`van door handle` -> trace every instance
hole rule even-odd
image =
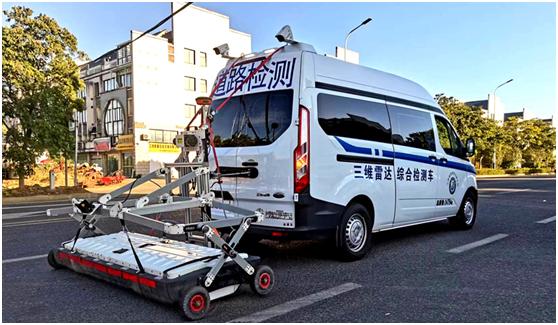
[[[448,160],[445,158],[441,158],[440,161],[442,164],[447,164]]]
[[[436,156],[432,155],[431,154],[428,158],[434,162],[436,162],[437,158]]]
[[[242,166],[247,167],[254,167],[258,166],[258,162],[256,161],[251,160],[243,162],[242,161]]]

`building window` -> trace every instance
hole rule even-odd
[[[103,92],[106,92],[114,90],[118,87],[117,86],[115,78],[109,78],[111,79],[104,80],[103,83]]]
[[[81,88],[83,89],[78,90],[78,97],[82,99],[86,99],[87,95],[86,90],[86,88]]]
[[[194,115],[195,115],[196,111],[196,106],[191,104],[185,104],[185,116],[187,121],[189,122]]]
[[[117,80],[118,78],[118,87],[131,87],[131,73],[126,73],[124,74],[118,75]]]
[[[200,66],[205,67],[207,67],[207,53],[203,52],[200,52],[199,54]]]
[[[87,134],[87,113],[84,109],[83,111],[79,111],[74,113],[74,120],[77,121],[78,133],[81,137],[82,136]]]
[[[122,106],[118,100],[113,99],[109,101],[109,102],[106,108],[104,118],[105,132],[107,136],[115,136],[123,134],[124,128],[124,112]]]
[[[195,78],[186,76],[185,79],[185,90],[191,91],[195,91],[196,90],[195,83]]]
[[[200,79],[200,92],[205,93],[207,93],[207,80],[203,79]]]
[[[131,49],[130,45],[126,45],[118,50],[118,63],[119,65],[127,63],[131,61]]]
[[[174,130],[166,130],[150,129],[149,132],[149,141],[151,142],[164,143],[172,143],[176,136],[178,132]]]
[[[195,51],[190,49],[185,48],[184,51],[184,63],[194,65],[195,63]]]

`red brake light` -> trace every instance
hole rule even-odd
[[[294,179],[295,187],[294,192],[297,193],[301,192],[309,186],[310,171],[309,166],[310,161],[309,152],[310,146],[309,135],[309,110],[303,106],[299,106],[299,113],[298,136],[298,144],[294,151]]]

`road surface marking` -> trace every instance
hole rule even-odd
[[[549,178],[551,177],[542,177],[538,178],[530,177],[479,177],[478,176],[477,181],[522,181],[526,180],[537,181],[555,181],[556,179],[555,177]]]
[[[554,216],[552,217],[538,221],[535,223],[544,224],[549,223],[554,221],[556,220],[556,216]]]
[[[449,250],[446,252],[453,253],[461,253],[469,250],[475,248],[485,245],[489,244],[496,241],[504,238],[508,236],[507,234],[497,234],[487,238],[477,241],[461,246]]]
[[[29,218],[35,216],[42,215],[46,214],[46,211],[33,211],[33,212],[13,213],[6,214],[2,214],[2,220],[6,220],[24,218]]]
[[[9,259],[2,260],[2,263],[5,264],[23,261],[38,259],[44,258],[48,256],[48,254],[41,254],[43,255],[38,255],[25,257]]]
[[[69,199],[68,202],[64,203],[51,204],[35,205],[26,205],[14,206],[2,207],[2,210],[23,209],[27,208],[46,207],[51,207],[58,206],[71,205],[71,203]]]
[[[267,320],[293,311],[313,304],[318,302],[338,295],[361,287],[361,285],[353,283],[345,283],[345,284],[322,291],[281,304],[275,306],[246,316],[235,319],[229,322],[239,322],[243,323],[254,322],[263,322]]]
[[[508,188],[481,188],[477,190],[480,192],[484,191],[491,192],[518,192],[533,191],[533,189],[526,189]]]
[[[65,222],[76,221],[74,220],[69,218],[63,217],[65,218],[56,218],[44,220],[32,221],[10,222],[12,223],[3,223],[2,227],[4,228],[21,226],[34,225],[45,224],[56,223]]]

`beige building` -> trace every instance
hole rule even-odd
[[[229,17],[195,6],[190,6],[172,17],[172,29],[144,36],[131,44],[120,46],[81,66],[80,74],[86,85],[80,95],[86,100],[86,110],[78,115],[78,135],[79,160],[99,164],[106,175],[120,169],[128,177],[147,173],[163,166],[164,162],[174,162],[180,151],[172,142],[176,134],[186,126],[196,111],[195,97],[208,95],[218,71],[225,65],[226,60],[215,54],[213,48],[224,43],[229,43],[231,56],[236,56],[251,52],[251,35],[230,28]],[[130,40],[136,39],[142,32],[131,31]],[[179,9],[185,3],[172,3],[172,11]]]

